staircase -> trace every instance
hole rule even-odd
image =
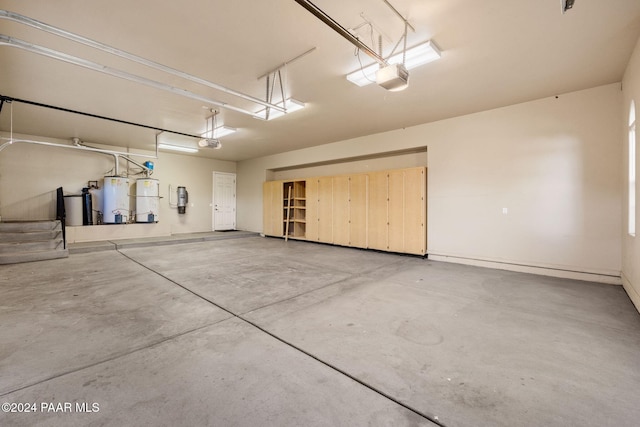
[[[68,257],[68,250],[65,246],[61,221],[55,220],[48,221],[32,221],[0,222],[0,264],[10,264],[26,262],[64,258]]]

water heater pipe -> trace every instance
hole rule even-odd
[[[101,149],[79,145],[67,145],[26,139],[15,139],[4,137],[0,137],[0,139],[8,141],[1,145],[0,146],[0,152],[9,146],[15,143],[25,143],[48,146],[71,149],[76,149],[86,151],[96,152],[105,154],[131,156],[155,159],[159,158],[157,156],[132,153]],[[73,138],[75,144],[77,138]]]
[[[0,152],[9,146],[15,143],[25,143],[55,147],[60,148],[75,149],[109,155],[113,155],[115,164],[114,171],[115,175],[119,175],[119,158],[121,157],[127,161],[136,165],[144,169],[148,173],[150,169],[147,167],[129,158],[128,156],[133,156],[146,158],[157,159],[157,153],[155,156],[132,153],[119,152],[117,151],[100,149],[83,145],[79,138],[73,138],[74,145],[66,145],[47,142],[24,139],[13,139],[4,137],[0,137],[0,139],[9,140],[0,146]]]

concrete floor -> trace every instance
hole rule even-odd
[[[640,426],[640,317],[621,287],[435,262],[420,258],[230,233],[225,238],[178,244],[145,246],[143,242],[126,242],[99,248],[79,244],[66,259],[0,267],[0,403],[35,405],[35,413],[0,413],[1,426],[142,426],[434,426]]]

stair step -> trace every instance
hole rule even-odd
[[[66,258],[69,256],[67,248],[60,250],[37,251],[9,254],[0,254],[0,265],[12,264],[48,260]]]
[[[39,231],[17,232],[4,232],[0,233],[0,243],[21,242],[26,242],[41,241],[55,239],[62,239],[62,232],[59,230],[54,230],[52,231]]]
[[[0,254],[8,254],[22,252],[42,251],[63,248],[62,238],[41,241],[17,242],[0,242]]]
[[[58,220],[44,220],[42,221],[18,221],[0,222],[0,234],[7,233],[21,233],[26,232],[49,231],[61,231],[61,222]]]

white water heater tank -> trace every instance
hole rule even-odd
[[[136,223],[154,223],[159,221],[159,182],[157,179],[145,178],[136,179]]]
[[[108,224],[122,224],[126,223],[129,216],[129,179],[117,176],[104,176],[103,195],[102,205],[103,203],[103,223]]]

